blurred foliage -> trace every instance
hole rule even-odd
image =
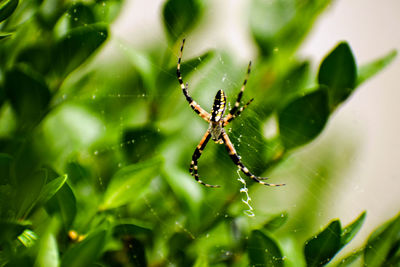
[[[120,56],[110,59],[103,52],[105,46],[113,42],[110,26],[123,6],[122,0],[0,0],[0,170],[0,266],[248,266],[321,266],[327,264],[359,231],[366,217],[365,212],[343,229],[338,219],[332,221],[317,234],[315,216],[304,216],[304,212],[318,208],[318,203],[301,198],[297,212],[301,215],[302,235],[287,230],[299,221],[283,208],[280,212],[256,211],[256,217],[247,217],[241,198],[240,185],[230,179],[238,175],[223,146],[208,145],[200,164],[203,180],[223,185],[222,189],[214,190],[197,185],[187,171],[191,154],[206,127],[187,106],[175,76],[176,58],[182,38],[201,25],[207,6],[204,2],[195,0],[167,0],[160,15],[164,24],[167,46],[160,40],[144,51],[118,43]],[[321,62],[318,72],[312,72],[309,61],[298,61],[296,50],[320,14],[332,2],[328,0],[300,1],[295,0],[269,1],[252,0],[250,6],[249,31],[259,52],[245,95],[254,96],[256,100],[228,131],[245,163],[255,174],[266,174],[278,166],[290,166],[289,155],[316,139],[338,107],[347,100],[358,86],[387,66],[395,58],[395,51],[363,66],[358,66],[349,44],[342,42],[332,49]],[[226,87],[225,78],[229,79],[228,95],[234,97],[245,74],[231,55],[221,51],[207,51],[188,60],[184,55],[182,67],[183,77],[189,81],[189,91],[201,103],[213,96],[217,87]],[[367,266],[399,266],[400,216],[377,228],[362,248],[338,261],[340,266],[347,266],[361,259]],[[261,188],[250,181],[248,185],[252,192],[255,187],[267,194],[271,204],[278,201],[274,194],[287,195],[286,188]],[[321,188],[314,196],[323,195],[325,185],[332,176],[326,164],[320,168],[319,180],[315,180]],[[195,81],[198,68],[206,79]]]

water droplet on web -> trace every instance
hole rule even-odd
[[[95,99],[96,97],[96,95],[92,95],[92,99]]]
[[[97,149],[95,152],[94,150],[94,155],[99,155],[97,154],[99,153]]]
[[[225,81],[227,77],[227,74],[225,73],[222,78],[222,82],[226,82]]]
[[[279,48],[277,47],[276,46],[273,50],[274,54],[275,53],[279,52]]]
[[[202,61],[200,57],[198,57],[198,60],[201,62]]]

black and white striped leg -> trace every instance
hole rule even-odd
[[[185,40],[184,38],[182,44],[180,51],[180,54],[178,59],[177,70],[177,77],[181,87],[183,93],[186,99],[193,110],[201,117],[208,122],[209,122],[211,115],[203,109],[200,106],[200,105],[195,102],[188,93],[188,83],[184,84],[182,76],[180,70],[181,61],[182,57]]]
[[[189,170],[191,174],[195,178],[197,182],[207,187],[216,188],[221,187],[218,185],[211,185],[206,183],[201,180],[200,179],[198,173],[198,159],[199,159],[211,136],[209,131],[207,131],[203,137],[199,144],[196,148],[193,154],[191,164]]]
[[[253,97],[250,101],[249,101],[236,112],[236,114],[234,114],[230,117],[227,116],[224,120],[224,127],[233,120],[241,114],[244,110],[245,109],[249,106],[254,99]]]
[[[236,152],[236,151],[228,136],[225,131],[223,131],[222,136],[223,141],[230,156],[232,160],[240,169],[244,174],[252,179],[257,182],[264,185],[269,186],[282,186],[286,184],[275,184],[267,183],[260,180],[264,180],[268,178],[258,177],[254,175],[241,163],[240,158]]]
[[[244,80],[243,84],[239,93],[238,94],[237,99],[235,103],[233,108],[232,108],[227,116],[227,119],[229,119],[234,116],[237,111],[238,111],[240,104],[241,99],[247,83],[247,81],[249,77],[251,69],[251,62],[250,60],[248,67],[245,79]]]

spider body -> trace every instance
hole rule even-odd
[[[192,109],[201,117],[209,123],[209,127],[194,152],[189,170],[191,174],[197,182],[207,187],[211,187],[215,188],[220,186],[216,185],[211,185],[200,180],[198,172],[198,160],[202,153],[210,138],[216,143],[221,144],[225,144],[228,153],[232,160],[240,169],[243,173],[258,183],[269,186],[281,186],[285,184],[273,184],[262,181],[268,178],[254,176],[243,164],[233,145],[224,129],[224,127],[234,119],[239,116],[244,109],[254,100],[252,99],[240,108],[241,99],[247,82],[247,79],[250,73],[251,61],[249,64],[246,76],[233,108],[229,112],[229,114],[224,117],[226,106],[226,96],[223,90],[219,90],[215,96],[211,114],[200,107],[191,97],[188,92],[188,83],[184,84],[181,74],[180,69],[181,62],[185,39],[183,39],[177,66],[177,77],[183,93]]]
[[[223,127],[224,127],[222,119],[225,111],[226,105],[226,98],[225,94],[223,90],[219,90],[216,95],[214,99],[214,102],[211,114],[211,117],[208,131],[210,132],[212,140],[218,143],[221,143],[221,139],[222,131]]]

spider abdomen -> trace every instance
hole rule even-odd
[[[223,90],[219,90],[216,95],[214,99],[214,103],[212,108],[211,117],[211,122],[219,122],[221,119],[223,117],[226,105],[226,98],[225,94]]]

